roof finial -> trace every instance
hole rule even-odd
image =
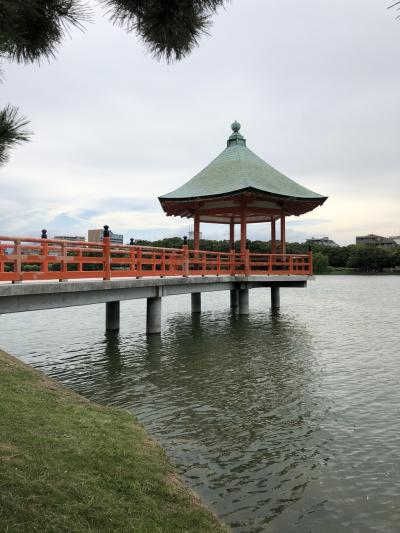
[[[236,120],[232,123],[231,127],[234,133],[238,133],[241,127],[241,124],[237,121]]]
[[[236,145],[242,146],[246,146],[246,141],[239,131],[241,127],[241,124],[237,121],[236,120],[231,124],[231,128],[233,131],[228,140],[227,145],[228,147]]]

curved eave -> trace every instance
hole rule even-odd
[[[230,197],[236,198],[249,193],[252,193],[267,200],[275,201],[279,206],[280,211],[287,216],[293,215],[298,216],[308,212],[323,204],[329,198],[320,195],[313,197],[298,197],[272,193],[251,187],[247,187],[242,189],[226,193],[203,196],[177,197],[161,196],[159,199],[163,209],[169,216],[180,216],[186,218],[193,218],[194,210],[199,208],[200,220],[204,222],[210,221],[211,222],[227,223],[233,217],[225,217],[225,220],[215,220],[213,215],[212,220],[206,220],[207,216],[202,216],[201,210],[207,208],[207,202],[210,202]],[[276,214],[276,209],[271,209],[265,208],[263,212],[265,221],[270,220],[270,214]],[[250,213],[247,221],[252,222]],[[251,204],[245,209],[251,211]],[[261,213],[257,213],[257,218],[262,217]],[[181,208],[186,205],[186,211]],[[254,220],[254,222],[261,222],[262,220]],[[214,215],[218,215],[215,209]]]
[[[161,204],[165,201],[199,201],[215,199],[222,197],[230,196],[239,195],[246,192],[253,192],[275,198],[279,198],[292,200],[297,201],[320,201],[324,202],[328,197],[318,195],[313,197],[301,197],[293,196],[270,192],[252,187],[245,187],[247,188],[240,189],[233,191],[228,192],[209,195],[198,196],[178,197],[173,197],[168,195],[164,195],[159,197],[158,198]]]

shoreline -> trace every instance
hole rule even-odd
[[[230,531],[184,482],[161,448],[130,413],[114,407],[106,407],[90,401],[0,349],[0,424],[2,429],[0,444],[1,483],[0,502],[0,519],[6,531],[66,531],[84,532],[88,531],[155,532],[169,533],[188,532],[221,533]]]
[[[334,275],[367,276],[396,276],[400,275],[400,271],[394,272],[372,272],[351,270],[341,269],[333,269],[333,270],[325,272],[314,273],[315,276],[319,276]]]

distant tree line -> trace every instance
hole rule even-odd
[[[332,268],[342,268],[355,269],[364,272],[381,272],[385,269],[400,268],[400,246],[398,247],[387,249],[375,246],[357,245],[350,245],[337,248],[326,248],[320,247],[316,251],[324,255],[328,258],[328,265]]]
[[[400,268],[400,246],[395,248],[387,249],[374,246],[356,245],[351,245],[339,247],[329,247],[312,245],[311,249],[313,253],[314,269],[315,273],[323,273],[338,269],[349,269],[364,272],[381,272],[385,269]],[[154,241],[136,240],[134,244],[145,246],[149,246],[179,248],[183,245],[181,237],[173,237]],[[200,249],[212,251],[217,251],[228,252],[230,247],[229,240],[208,240],[204,239],[200,241]],[[256,240],[248,240],[247,245],[251,253],[271,253],[271,242]],[[286,244],[288,253],[307,253],[310,247],[307,244],[295,242]],[[240,242],[235,242],[235,251],[240,252]],[[188,241],[189,247],[192,248],[194,241]]]

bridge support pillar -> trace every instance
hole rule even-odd
[[[161,301],[162,301],[161,297],[151,297],[147,299],[147,309],[146,334],[157,334],[161,333]]]
[[[201,313],[201,293],[191,293],[191,309],[192,313]]]
[[[106,302],[106,330],[114,331],[119,330],[120,326],[120,301],[113,301],[111,302]]]
[[[237,308],[239,305],[239,289],[233,289],[231,290],[230,291],[230,307],[233,309]]]
[[[271,308],[274,309],[279,309],[280,307],[280,287],[278,286],[272,286],[271,289]]]
[[[249,313],[249,289],[239,289],[239,314],[242,315],[248,315]]]

